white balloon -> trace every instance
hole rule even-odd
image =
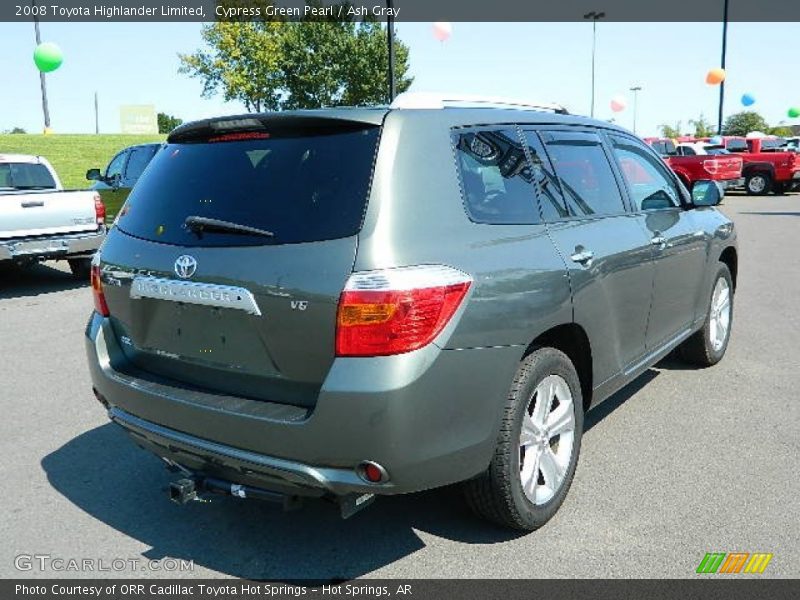
[[[756,139],[765,138],[766,134],[762,132],[758,131],[752,131],[746,134],[746,139]]]

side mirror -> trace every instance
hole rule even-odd
[[[724,196],[724,190],[717,182],[709,180],[702,180],[694,183],[691,194],[693,206],[715,206],[721,203]]]
[[[98,181],[102,179],[102,175],[100,169],[94,168],[86,171],[86,179],[92,181]]]

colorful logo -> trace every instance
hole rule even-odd
[[[773,553],[718,553],[706,553],[696,570],[696,573],[703,574],[736,574],[743,573],[760,574],[764,572],[767,566],[773,557]]]

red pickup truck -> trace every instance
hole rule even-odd
[[[745,178],[745,189],[748,194],[755,195],[767,194],[771,191],[777,194],[783,194],[793,189],[800,187],[800,159],[795,151],[783,151],[780,139],[764,138],[755,138],[751,139],[735,136],[722,136],[720,145],[732,153],[742,158],[744,162],[742,172]]]
[[[733,156],[729,154],[684,156],[678,155],[675,143],[670,138],[644,138],[645,142],[649,144],[661,155],[663,159],[690,191],[697,180],[713,180],[718,182],[725,188],[729,188],[738,184],[742,176],[743,160],[741,156]]]

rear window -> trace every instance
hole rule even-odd
[[[726,141],[726,148],[731,152],[748,152],[748,147],[746,141],[743,139],[731,139]]]
[[[57,186],[50,172],[44,165],[36,163],[0,163],[0,189],[53,189]]]
[[[380,128],[358,124],[358,128],[338,129],[315,135],[289,135],[284,132],[279,136],[247,138],[246,134],[227,137],[234,140],[167,144],[156,155],[132,191],[118,221],[119,229],[136,237],[180,246],[225,246],[297,243],[343,238],[356,234],[361,227]],[[272,232],[274,237],[215,231],[192,232],[184,223],[191,216],[230,222]]]

